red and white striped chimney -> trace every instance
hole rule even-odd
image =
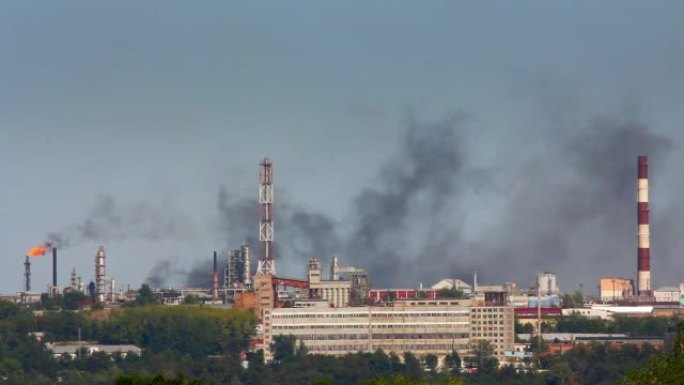
[[[650,262],[650,240],[649,217],[648,176],[648,157],[643,155],[638,157],[638,191],[637,195],[638,207],[638,272],[637,293],[639,296],[646,295],[650,295],[651,291]]]

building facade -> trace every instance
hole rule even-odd
[[[400,355],[409,351],[420,357],[432,353],[441,358],[455,350],[463,357],[469,353],[471,339],[486,339],[494,344],[496,356],[503,357],[504,350],[513,348],[514,324],[512,307],[503,307],[471,308],[469,300],[416,300],[395,303],[394,307],[301,308],[289,308],[269,309],[264,311],[264,346],[268,347],[277,335],[292,335],[306,346],[311,354],[338,355],[359,352],[373,352],[378,349]],[[265,361],[272,360],[271,352],[265,349]],[[478,327],[473,329],[473,319]]]
[[[470,341],[487,340],[494,346],[494,353],[500,360],[506,351],[512,351],[514,348],[515,337],[514,328],[514,308],[511,306],[479,306],[470,308]]]
[[[634,290],[632,280],[624,278],[612,277],[608,277],[606,278],[601,278],[599,284],[599,289],[601,300],[605,302],[619,301],[631,296],[633,296]]]

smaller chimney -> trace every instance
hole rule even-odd
[[[30,292],[31,288],[31,282],[30,284],[31,274],[31,268],[30,257],[26,255],[25,264],[24,262],[25,270],[24,274],[25,276],[25,290],[26,292]]]
[[[57,289],[57,248],[53,246],[52,250],[53,258],[53,279],[52,281],[53,289],[56,293]]]
[[[217,251],[214,251],[213,256],[213,262],[212,283],[212,297],[215,301],[218,297],[218,286],[217,259]]]

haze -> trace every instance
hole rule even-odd
[[[324,3],[316,2],[206,2],[200,6],[182,2],[21,2],[0,5],[0,219],[0,292],[20,291],[24,256],[28,249],[52,238],[60,243],[59,285],[66,285],[73,266],[87,283],[93,277],[96,246],[107,247],[107,274],[134,288],[152,277],[165,286],[208,282],[211,253],[257,238],[258,161],[266,155],[274,161],[276,266],[279,274],[302,278],[308,257],[316,255],[326,264],[334,253],[345,263],[367,268],[374,286],[412,287],[455,276],[468,281],[477,270],[480,282],[516,281],[527,287],[539,271],[556,271],[562,291],[574,290],[581,283],[590,292],[601,276],[636,276],[636,155],[650,155],[653,288],[684,282],[681,229],[684,224],[682,157],[684,77],[684,4],[678,2],[603,1],[531,2],[377,1]],[[40,291],[50,280],[50,260],[45,256],[33,263],[33,287]]]

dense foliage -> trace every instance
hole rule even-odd
[[[681,336],[678,349],[670,355],[661,355],[647,344],[642,347],[629,345],[619,348],[598,344],[582,345],[560,356],[543,355],[527,360],[528,372],[507,367],[498,369],[490,348],[484,344],[476,347],[474,356],[463,358],[464,363],[480,367],[474,374],[462,373],[459,369],[462,358],[454,352],[445,359],[446,368],[437,371],[435,356],[418,357],[410,353],[399,356],[379,350],[374,353],[352,354],[337,358],[307,354],[307,348],[288,336],[276,337],[273,348],[277,359],[269,365],[263,363],[263,357],[260,353],[247,354],[248,368],[243,367],[241,357],[252,334],[255,320],[250,313],[193,305],[166,307],[151,305],[108,310],[44,312],[36,315],[31,309],[0,301],[0,381],[7,384],[49,384],[57,382],[72,384],[231,384],[236,385],[305,384],[366,385],[457,384],[499,385],[514,384],[546,385],[563,384],[611,384],[621,380],[630,369],[646,366],[652,360],[648,368],[629,376],[629,385],[644,383],[638,381],[660,370],[679,370],[683,359]],[[29,332],[44,331],[48,340],[76,340],[79,328],[83,340],[96,340],[102,343],[131,343],[144,348],[142,356],[96,353],[73,359],[65,357],[56,361],[42,343],[30,336]],[[672,328],[671,320],[619,319],[613,323],[602,326],[614,330],[633,328],[641,333],[662,334]],[[569,318],[558,323],[564,328],[581,328],[579,321]]]
[[[684,323],[679,324],[676,340],[673,345],[672,351],[665,354],[654,356],[649,362],[647,367],[635,369],[627,376],[623,382],[624,385],[643,385],[664,384],[671,385],[684,383]]]

